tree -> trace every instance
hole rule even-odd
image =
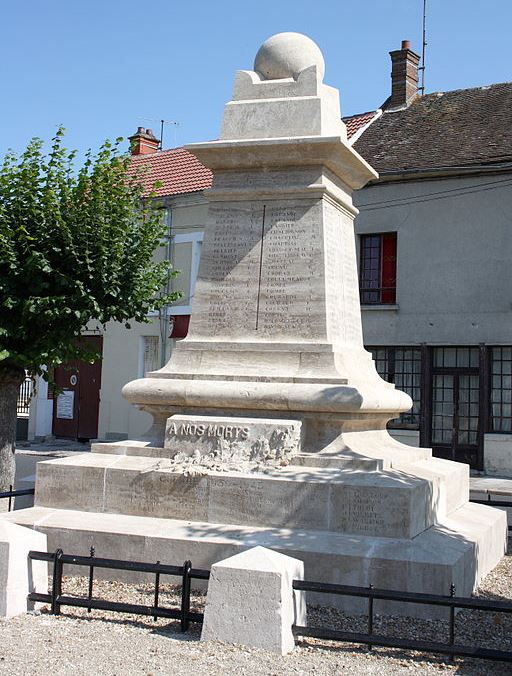
[[[164,220],[154,200],[144,200],[139,176],[129,170],[130,158],[119,153],[120,138],[114,143],[106,141],[95,156],[88,152],[81,168],[77,171],[75,167],[76,151],[70,152],[63,147],[64,130],[59,128],[49,152],[45,155],[41,139],[33,139],[20,156],[8,152],[0,169],[0,492],[13,483],[17,395],[27,369],[48,379],[52,367],[73,359],[94,360],[95,356],[79,339],[82,330],[91,318],[105,325],[110,320],[124,322],[129,329],[129,320],[147,322],[147,312],[176,300],[179,294],[162,293],[171,273],[168,261],[154,262],[154,251],[164,243],[166,233]]]

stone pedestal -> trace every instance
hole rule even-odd
[[[0,520],[0,617],[12,617],[26,612],[34,606],[28,601],[27,597],[30,592],[48,593],[48,576],[47,563],[40,561],[31,561],[28,556],[30,550],[41,551],[47,551],[47,539],[44,534],[35,532],[28,528],[24,528],[4,520]]]
[[[256,59],[255,70],[238,72],[232,101],[226,105],[220,140],[188,147],[214,174],[200,268],[188,338],[178,343],[166,367],[124,387],[125,398],[153,415],[154,425],[143,439],[94,446],[90,455],[38,464],[35,508],[6,517],[48,532],[51,545],[84,554],[93,543],[99,556],[178,562],[190,558],[196,566],[205,567],[252,546],[263,545],[303,560],[307,579],[447,595],[453,582],[459,595],[469,594],[503,556],[507,533],[504,513],[468,502],[468,466],[433,458],[429,449],[407,447],[388,436],[386,423],[411,407],[410,398],[379,378],[370,356],[363,348],[358,288],[352,193],[378,175],[347,143],[337,91],[323,83],[324,63],[318,48],[302,35],[286,34],[273,38]],[[431,614],[429,606],[404,609],[389,603],[379,611]],[[331,601],[353,611],[361,610],[361,601],[336,597]]]
[[[215,640],[264,649],[284,655],[292,650],[295,644],[292,629],[293,624],[306,625],[306,606],[303,592],[293,592],[292,585],[293,580],[302,579],[304,567],[301,561],[258,546],[212,565],[201,637],[202,641]]]

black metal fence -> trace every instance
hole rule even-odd
[[[86,608],[89,612],[93,609],[151,616],[156,620],[158,617],[180,620],[181,631],[187,631],[191,622],[203,623],[203,613],[190,611],[191,579],[207,580],[211,576],[208,570],[194,569],[190,561],[186,561],[182,566],[121,560],[95,557],[93,548],[89,557],[64,554],[61,548],[53,553],[30,551],[29,558],[33,560],[46,561],[53,564],[52,583],[52,590],[50,594],[31,592],[28,597],[30,601],[50,604],[52,614],[60,614],[61,605]],[[133,604],[93,598],[94,571],[99,568],[155,574],[155,585],[152,605]],[[88,597],[73,596],[62,594],[62,581],[64,565],[89,567]],[[160,580],[162,575],[176,576],[181,578],[181,603],[179,608],[164,607],[159,604]]]
[[[512,602],[462,597],[456,597],[453,584],[449,596],[376,589],[371,586],[367,588],[335,584],[322,583],[300,580],[293,580],[293,589],[301,591],[333,594],[368,599],[367,616],[367,633],[351,632],[328,628],[293,625],[294,636],[310,637],[345,642],[406,649],[457,656],[512,662],[512,651],[501,650],[457,644],[455,641],[455,609],[468,609],[498,613],[512,613]],[[445,607],[449,609],[449,634],[447,643],[421,640],[374,634],[374,600],[383,600]]]
[[[8,491],[4,492],[0,492],[0,499],[8,499],[8,511],[11,512],[14,505],[13,498],[20,496],[31,495],[35,495],[35,489],[33,488],[13,490],[13,486],[11,484]]]
[[[17,416],[20,417],[20,416],[24,417],[29,415],[30,400],[32,396],[33,390],[33,380],[31,376],[27,375],[22,383],[20,387],[17,400]]]
[[[156,618],[179,619],[182,632],[188,630],[190,622],[203,623],[203,613],[190,610],[191,580],[209,580],[211,571],[193,568],[191,562],[187,561],[181,566],[103,558],[96,557],[93,547],[89,556],[66,555],[60,548],[52,553],[33,551],[29,553],[29,559],[49,562],[53,565],[51,593],[30,593],[28,597],[30,601],[50,604],[52,614],[60,614],[62,605],[86,608],[89,612],[93,609],[143,615]],[[512,613],[512,602],[455,596],[455,588],[452,584],[450,596],[397,591],[299,580],[293,580],[293,589],[299,591],[332,594],[368,599],[366,633],[345,631],[320,627],[293,625],[294,636],[363,644],[413,650],[457,656],[512,662],[512,651],[501,650],[460,644],[455,642],[455,609],[467,609],[497,613]],[[447,608],[449,612],[449,621],[447,642],[426,641],[378,634],[374,632],[374,600],[380,600],[427,605]],[[93,598],[94,571],[99,568],[155,574],[153,605],[134,604]],[[63,570],[65,565],[85,567],[89,569],[88,596],[70,596],[62,593]],[[161,575],[175,576],[181,579],[181,606],[172,608],[161,606],[159,600]]]

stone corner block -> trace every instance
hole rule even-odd
[[[33,591],[46,593],[48,588],[48,567],[46,562],[29,560],[28,556],[29,550],[47,551],[47,538],[45,534],[9,522],[5,520],[0,520],[0,617],[12,617],[26,612],[34,606],[27,601],[28,594]]]
[[[292,631],[292,624],[306,624],[306,606],[303,592],[294,592],[292,585],[293,579],[303,579],[304,573],[303,562],[263,547],[258,546],[219,562],[212,566],[207,595],[207,600],[201,637],[201,641],[214,640],[264,649],[284,655],[294,648],[295,643]]]

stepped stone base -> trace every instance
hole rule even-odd
[[[344,584],[382,587],[406,591],[448,594],[451,583],[455,584],[458,595],[470,595],[483,577],[497,564],[504,552],[506,527],[506,514],[482,505],[466,504],[438,523],[412,539],[349,535],[318,530],[252,527],[194,521],[100,513],[38,507],[13,512],[2,517],[12,522],[31,527],[47,534],[49,551],[59,547],[70,553],[88,554],[90,546],[95,546],[96,555],[124,559],[178,563],[190,558],[195,567],[208,568],[214,563],[252,547],[260,545],[302,560],[305,565],[305,578]],[[407,604],[376,602],[374,612],[426,617],[444,617],[445,610]],[[336,606],[352,613],[365,613],[366,602],[355,599],[324,595],[308,594],[308,602]],[[97,576],[135,581],[132,574],[117,571],[97,570]],[[81,572],[68,570],[66,574]]]
[[[442,460],[420,461],[400,468],[370,472],[346,468],[290,466],[249,473],[229,471],[187,476],[177,470],[170,459],[91,453],[39,463],[35,501],[37,506],[139,516],[181,519],[238,525],[315,529],[340,533],[406,538],[413,538],[434,524],[439,517],[449,514],[467,502],[469,493],[467,466]]]
[[[171,459],[152,453],[146,456],[121,453],[138,446],[124,443],[95,445],[94,452],[38,463],[35,507],[5,515],[7,519],[46,533],[50,550],[59,547],[70,553],[87,554],[93,545],[98,556],[179,564],[190,558],[194,566],[208,568],[214,563],[259,544],[304,561],[306,579],[352,585],[377,587],[416,592],[448,594],[452,583],[460,595],[469,595],[504,554],[507,534],[506,514],[498,510],[469,503],[469,474],[467,465],[424,456],[427,448],[409,456],[384,452],[383,457],[299,453],[287,467],[261,467],[254,471],[212,471],[184,474]],[[380,601],[375,611],[426,617],[443,617],[446,610]],[[365,612],[365,600],[309,594],[308,602],[337,606],[350,612]],[[103,575],[135,580],[132,575],[104,570]]]

